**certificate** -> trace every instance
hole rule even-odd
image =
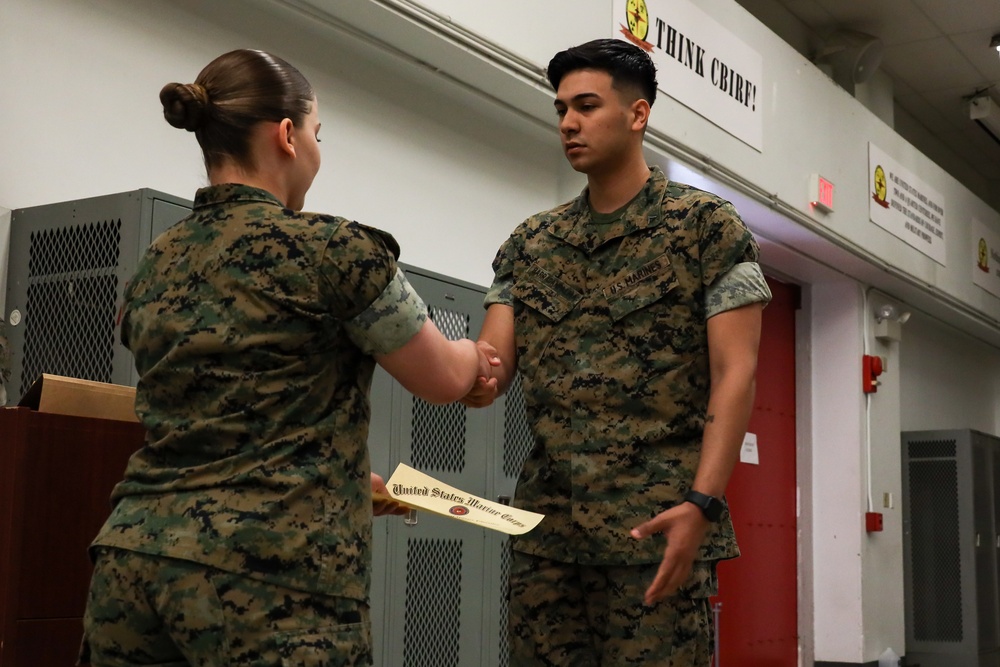
[[[538,525],[545,515],[511,507],[479,497],[443,483],[401,462],[386,483],[390,497],[404,506],[426,510],[437,514],[505,533],[514,535],[526,533]]]

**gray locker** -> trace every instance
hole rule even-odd
[[[135,270],[139,259],[153,239],[191,211],[191,202],[149,188],[133,191],[13,210],[11,217],[11,233],[6,301],[7,327],[12,357],[12,372],[8,386],[9,400],[16,401],[43,372],[117,384],[135,385],[137,381],[132,357],[118,340],[117,319],[125,284]]]
[[[387,667],[463,667],[506,666],[508,662],[506,588],[509,575],[509,539],[505,535],[446,518],[417,512],[415,525],[397,516],[375,520],[372,610],[376,665]],[[447,483],[492,500],[511,498],[521,466],[533,442],[525,421],[520,384],[517,380],[505,396],[487,409],[468,409],[461,405],[433,406],[409,394],[380,368],[373,379],[371,428],[369,438],[373,469],[387,478],[401,461]],[[450,338],[477,337],[484,317],[483,288],[404,265],[409,280],[429,306],[434,323]]]
[[[910,431],[902,434],[903,476],[904,577],[907,660],[923,667],[1000,667],[1000,600],[998,596],[998,551],[1000,547],[1000,495],[996,487],[1000,477],[1000,438],[970,430]]]

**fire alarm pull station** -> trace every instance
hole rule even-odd
[[[883,372],[883,365],[881,357],[869,355],[863,355],[863,393],[876,393],[879,383],[877,379]]]

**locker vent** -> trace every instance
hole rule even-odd
[[[509,583],[512,559],[510,538],[503,538],[501,545],[501,558],[499,614],[499,667],[509,667],[509,637],[508,632],[509,610]]]
[[[461,586],[462,540],[410,539],[407,546],[406,603],[404,623],[403,667],[457,667],[459,663],[461,608],[462,595]]]
[[[413,403],[413,420],[411,450],[413,466],[421,470],[460,473],[465,468],[466,408],[460,402],[447,405],[432,405],[414,396]],[[469,337],[470,315],[430,306],[428,315],[449,341]]]
[[[952,439],[950,440],[939,440],[911,441],[908,445],[908,455],[910,459],[936,458],[947,457],[955,458],[956,454],[957,441]]]
[[[533,447],[534,441],[527,421],[521,375],[517,373],[506,394],[507,398],[504,416],[503,468],[504,474],[508,477],[517,478],[524,462]]]
[[[27,296],[25,301],[24,338],[20,391],[22,396],[42,372],[104,382],[112,382],[112,364],[115,345],[117,278],[121,238],[121,219],[36,232],[30,235]]]
[[[957,462],[953,459],[932,459],[928,460],[911,460],[908,473],[909,477],[911,529],[911,578],[913,625],[914,638],[921,641],[958,642],[963,641],[961,569],[959,543],[959,508]],[[910,458],[914,458],[914,451],[939,453],[947,451],[955,452],[955,442],[936,442],[909,443]]]

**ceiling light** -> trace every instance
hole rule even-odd
[[[996,49],[1000,54],[1000,33],[992,36],[990,44],[990,47]]]

